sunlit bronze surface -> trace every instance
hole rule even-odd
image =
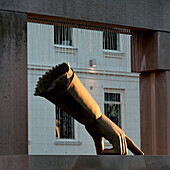
[[[96,151],[98,155],[104,154],[127,155],[127,147],[133,153],[137,155],[142,155],[144,154],[133,142],[129,137],[127,137],[121,129],[107,117],[101,112],[100,108],[93,98],[81,82],[73,71],[67,64],[64,63],[58,66],[57,66],[48,72],[39,79],[35,92],[35,96],[36,95],[44,97],[62,109],[70,115],[75,119],[81,123],[84,124],[86,129],[92,137],[95,143]],[[110,149],[104,149],[103,144],[103,138],[107,139],[114,147]]]

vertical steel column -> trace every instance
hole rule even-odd
[[[170,127],[169,122],[170,124],[170,111],[169,107],[170,101],[170,57],[169,59],[170,51],[169,45],[170,43],[170,33],[160,32],[147,32],[145,33],[136,34],[132,39],[132,64],[132,71],[141,73],[140,76],[140,101],[141,123],[141,145],[142,149],[146,155],[166,155],[170,154],[170,132],[169,134]]]

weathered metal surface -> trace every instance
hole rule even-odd
[[[168,134],[169,134],[167,138],[169,144],[170,142],[170,115],[169,117],[170,111],[170,71],[168,71],[167,74],[167,104],[168,102],[167,111],[168,114],[167,119],[167,128]],[[168,145],[168,152],[170,155],[170,145]]]
[[[170,47],[169,49],[170,43],[170,34],[165,32],[158,32],[158,68],[166,70],[169,70],[170,72]]]
[[[141,146],[143,151],[148,155],[169,155],[170,153],[168,149],[169,147],[169,141],[170,137],[169,128],[169,118],[170,116],[168,110],[170,98],[169,97],[169,90],[168,90],[170,85],[168,81],[169,77],[169,71],[165,71],[167,72],[144,73],[143,72],[140,76],[140,91],[141,101],[140,105],[141,117]]]
[[[161,32],[157,32],[151,31],[153,32],[148,32],[137,34],[133,34],[132,39],[132,45],[131,47],[132,51],[131,64],[132,72],[141,72],[169,70],[170,70],[170,56],[169,58],[170,50],[169,46],[170,42],[170,35],[169,33]]]

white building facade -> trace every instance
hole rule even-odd
[[[64,62],[68,62],[89,92],[99,105],[102,112],[106,114],[118,124],[126,134],[128,136],[140,147],[140,117],[139,94],[139,74],[130,73],[131,62],[130,64],[130,35],[106,33],[99,31],[75,28],[67,28],[50,25],[32,23],[28,23],[27,27],[28,29],[28,122],[29,154],[38,155],[92,155],[96,154],[94,144],[92,138],[81,124],[74,120],[74,123],[70,123],[66,125],[62,125],[61,118],[64,122],[70,120],[70,118],[64,118],[57,112],[57,108],[51,103],[45,99],[40,97],[34,96],[34,89],[39,77],[54,66]],[[59,131],[60,135],[58,137],[56,130],[56,122],[57,118],[59,122]],[[104,141],[105,147],[111,147],[111,145],[106,141]],[[65,131],[69,131],[67,136]]]

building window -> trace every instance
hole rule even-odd
[[[73,28],[69,27],[61,26],[54,26],[54,43],[56,44],[68,46],[72,46],[72,36]]]
[[[74,139],[74,119],[61,109],[60,108],[56,106],[56,138],[69,139]]]
[[[104,111],[105,115],[109,118],[116,124],[121,128],[122,128],[121,125],[121,93],[106,93],[108,92],[104,93]]]
[[[103,32],[103,49],[112,50],[120,50],[119,43],[120,45],[120,38],[119,37],[120,35],[116,33],[110,32]]]

